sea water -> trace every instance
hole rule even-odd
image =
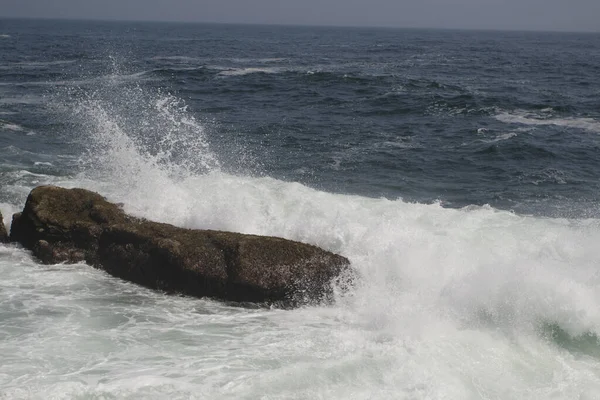
[[[587,34],[522,33],[215,25],[0,20],[0,208],[7,226],[34,186],[45,184],[92,189],[123,206],[131,214],[184,227],[217,229],[279,236],[316,245],[348,257],[358,277],[350,291],[337,290],[334,303],[289,310],[240,307],[210,299],[170,296],[122,281],[85,265],[41,265],[17,245],[0,245],[0,398],[18,399],[600,399],[600,223],[598,205],[600,186],[599,35]]]

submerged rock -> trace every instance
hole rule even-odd
[[[237,302],[274,303],[287,306],[330,299],[332,295],[332,281],[350,270],[347,259],[314,246],[279,238],[218,231],[186,229],[133,217],[124,213],[120,207],[107,201],[99,194],[82,189],[67,189],[51,186],[41,186],[31,191],[22,213],[17,213],[13,217],[10,239],[22,244],[44,263],[72,263],[84,261],[115,276],[152,288],[199,297],[207,296]]]
[[[4,243],[8,242],[8,237],[6,229],[3,221],[3,217],[1,211],[0,214],[0,243]]]

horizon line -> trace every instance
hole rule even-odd
[[[465,31],[494,32],[549,33],[582,34],[600,34],[600,30],[552,30],[516,28],[473,28],[417,26],[373,25],[361,25],[294,23],[272,22],[239,22],[205,21],[169,20],[141,19],[115,19],[87,17],[40,17],[18,16],[6,16],[0,15],[0,20],[27,20],[83,22],[131,23],[181,24],[196,25],[202,24],[211,25],[233,25],[256,26],[296,27],[311,28],[343,28],[366,29],[428,30],[453,31]]]

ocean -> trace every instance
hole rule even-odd
[[[33,187],[45,184],[91,189],[121,204],[134,215],[179,226],[278,236],[313,244],[348,257],[358,277],[350,291],[337,290],[334,304],[312,305],[293,310],[242,307],[213,300],[167,295],[127,283],[86,265],[41,265],[17,245],[0,245],[0,399],[600,399],[600,34],[232,25],[0,19],[0,208],[7,226]]]

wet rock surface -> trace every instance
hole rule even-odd
[[[76,263],[84,261],[113,275],[151,288],[198,297],[206,296],[229,301],[272,304],[290,306],[329,300],[332,296],[332,281],[349,272],[349,261],[345,258],[314,246],[280,238],[218,231],[187,229],[129,216],[117,205],[107,201],[99,194],[83,189],[66,189],[53,186],[41,186],[31,191],[22,213],[13,215],[10,240],[20,243],[44,263]]]
[[[0,243],[4,243],[8,242],[8,236],[7,231],[4,224],[3,219],[2,213],[0,211]]]

